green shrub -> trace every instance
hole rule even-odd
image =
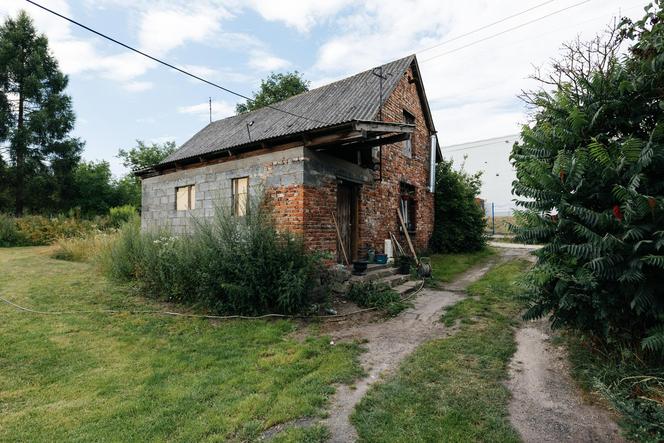
[[[393,316],[407,308],[408,304],[402,300],[400,294],[384,283],[379,283],[373,281],[359,282],[352,284],[346,297],[355,303],[360,307],[365,308],[376,308],[384,311]]]
[[[4,214],[0,213],[0,247],[20,246],[28,243],[25,237],[19,230],[15,218]]]
[[[138,220],[134,220],[123,226],[115,243],[106,253],[102,261],[103,267],[110,276],[118,280],[134,282],[145,295],[169,300],[203,305],[218,312],[254,315],[268,312],[289,313],[302,312],[326,292],[319,290],[322,265],[321,257],[306,250],[301,239],[288,233],[278,233],[267,206],[257,199],[253,199],[246,217],[234,217],[226,207],[216,207],[214,218],[197,220],[192,234],[175,238],[163,232],[141,232]]]
[[[110,227],[115,228],[120,228],[124,224],[134,217],[138,213],[135,207],[131,205],[124,205],[122,206],[114,207],[110,208],[109,212],[109,216],[108,223]]]
[[[554,64],[553,73],[546,79],[555,79],[554,91],[534,91],[524,96],[533,106],[532,124],[522,128],[522,143],[515,145],[511,157],[518,173],[513,192],[521,198],[517,203],[525,209],[523,225],[513,229],[518,239],[546,244],[536,253],[539,261],[530,274],[528,297],[530,304],[527,319],[552,314],[553,327],[566,326],[590,332],[613,346],[640,346],[647,352],[664,354],[664,298],[662,288],[664,273],[664,102],[662,95],[664,84],[664,13],[659,0],[643,20],[633,24],[626,22],[604,42],[600,40],[569,45],[565,57]],[[622,44],[632,44],[628,52],[620,50]]]
[[[49,245],[59,238],[83,237],[90,233],[100,229],[100,223],[104,222],[100,220],[94,221],[61,216],[53,217],[47,217],[39,215],[28,215],[16,219],[18,229],[26,240],[26,244],[37,246],[40,245]]]
[[[431,251],[435,253],[450,253],[479,251],[485,246],[486,240],[484,235],[485,219],[483,210],[475,199],[479,193],[481,185],[481,173],[471,175],[462,170],[458,171],[453,169],[453,160],[444,160],[437,164],[436,173],[436,184],[434,218],[434,229],[429,244]]]

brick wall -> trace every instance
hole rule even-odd
[[[404,182],[416,187],[416,232],[411,238],[417,249],[425,249],[433,229],[433,194],[428,191],[431,148],[429,131],[424,117],[416,84],[407,81],[413,75],[409,69],[386,101],[383,110],[383,120],[390,122],[403,122],[403,110],[415,116],[416,129],[412,136],[412,158],[403,155],[403,143],[382,146],[382,181],[377,172],[369,173],[371,177],[354,177],[353,181],[362,183],[359,193],[359,248],[361,257],[370,246],[383,253],[384,240],[390,238],[390,232],[396,235],[403,247],[407,249],[407,243],[401,231],[396,211],[400,203],[400,183]],[[336,211],[336,184],[339,171],[329,167],[329,162],[315,162],[310,159],[310,154],[305,149],[305,186],[305,223],[305,239],[313,248],[336,252],[336,233],[331,219],[330,210]],[[308,180],[308,175],[316,171],[316,180]]]

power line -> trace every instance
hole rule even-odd
[[[496,25],[504,22],[511,19],[524,14],[538,8],[557,0],[548,0],[544,2],[501,19],[470,31],[450,39],[443,41],[439,43],[423,49],[414,52],[419,53],[428,51],[460,39]]]
[[[590,0],[585,0],[580,2],[558,10],[540,17],[520,24],[502,31],[466,44],[452,50],[441,53],[423,60],[419,63],[424,63],[442,56],[456,52],[479,43],[499,36],[523,27],[568,10],[592,1]]]
[[[489,146],[498,144],[502,142],[502,143],[509,144],[509,140],[499,140],[501,141],[496,141],[479,145],[462,148],[459,148],[451,150],[445,150],[443,147],[442,150],[443,154],[473,149]]]
[[[27,2],[71,23],[112,42],[174,70],[231,94],[244,99],[252,103],[254,100],[240,93],[234,91],[180,68],[146,53],[111,37],[85,25],[59,13],[39,4],[32,0],[26,0]],[[322,124],[329,124],[331,123],[307,117],[270,105],[266,105],[265,107],[299,118]]]

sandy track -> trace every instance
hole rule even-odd
[[[513,396],[509,406],[510,420],[525,442],[621,442],[626,441],[619,435],[619,429],[609,412],[599,407],[585,403],[579,390],[570,376],[567,356],[564,349],[553,345],[550,341],[550,330],[546,320],[526,323],[516,334],[518,349],[514,356],[510,365],[510,378],[507,384]]]

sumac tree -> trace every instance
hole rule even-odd
[[[522,142],[514,146],[511,158],[518,174],[512,188],[524,210],[525,224],[512,228],[519,239],[544,243],[544,247],[536,253],[538,262],[527,278],[529,307],[526,318],[537,318],[551,313],[554,327],[563,325],[592,332],[609,343],[640,344],[647,352],[664,353],[664,19],[662,0],[658,0],[639,22],[623,21],[611,28],[607,35],[587,43],[577,42],[565,46],[565,56],[553,64],[550,75],[535,75],[544,84],[540,90],[524,93],[523,98],[532,108],[532,122],[522,128]]]

